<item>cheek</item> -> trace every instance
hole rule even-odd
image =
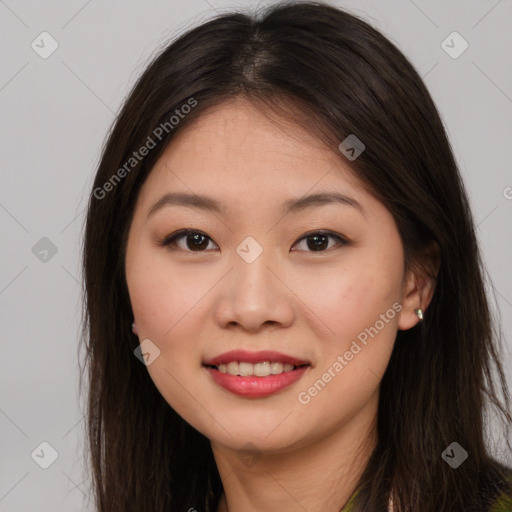
[[[204,279],[199,279],[198,272],[191,268],[186,270],[173,266],[163,250],[161,254],[141,250],[135,255],[127,269],[127,282],[133,311],[141,336],[157,339],[169,338],[181,324],[186,324],[187,318],[200,303],[205,293],[211,286]]]
[[[310,278],[301,277],[300,284],[302,291],[297,294],[304,297],[304,304],[317,315],[328,328],[333,340],[351,340],[367,327],[372,325],[400,299],[401,281],[401,269],[398,260],[389,265],[381,259],[371,258],[365,258],[363,254],[358,254],[353,260],[347,259],[343,266],[336,268],[331,268],[324,274],[311,274]]]
[[[349,269],[326,282],[324,287],[308,300],[315,305],[314,309],[333,332],[319,344],[318,365],[299,391],[303,394],[296,397],[309,413],[308,420],[318,428],[335,428],[359,411],[378,393],[380,382],[391,356],[397,329],[400,283],[400,273],[395,271],[383,272],[381,267],[361,261]]]
[[[204,295],[213,285],[197,278],[197,272],[174,268],[167,259],[148,252],[145,256],[141,250],[127,268],[127,280],[133,312],[137,322],[140,342],[149,338],[158,348],[161,354],[146,368],[153,382],[166,401],[187,421],[191,423],[204,414],[198,401],[191,399],[191,396],[201,396],[201,389],[196,387],[193,376],[200,370],[201,359],[194,340],[198,338],[201,323],[197,321],[197,315],[204,314]]]

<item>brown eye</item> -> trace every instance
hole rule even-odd
[[[182,250],[192,252],[203,252],[208,246],[208,241],[212,241],[208,236],[201,232],[192,230],[182,230],[164,239],[161,243],[162,246],[170,247],[174,251],[176,246]],[[177,243],[180,239],[185,239],[185,243],[181,245]]]
[[[299,243],[303,240],[307,241],[306,245],[308,249],[307,252],[323,252],[327,249],[333,248],[329,246],[329,239],[337,240],[340,245],[344,245],[348,243],[343,237],[334,233],[330,232],[326,232],[316,231],[308,234],[299,239]],[[293,246],[297,245],[297,241],[295,245]]]

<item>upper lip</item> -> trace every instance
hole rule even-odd
[[[213,366],[217,366],[221,364],[226,364],[235,361],[253,363],[266,362],[264,361],[277,362],[284,364],[292,364],[295,366],[301,366],[306,364],[310,364],[309,361],[301,359],[274,351],[267,351],[251,352],[244,350],[235,350],[223,353],[203,362],[204,365]]]

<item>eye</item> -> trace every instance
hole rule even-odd
[[[325,249],[330,248],[328,238],[337,240],[340,245],[345,245],[349,242],[340,235],[327,231],[315,231],[305,235],[298,240],[294,245],[294,246],[303,240],[307,241],[306,246],[311,250],[306,252],[325,252]]]
[[[168,236],[159,242],[161,246],[169,247],[174,251],[176,246],[180,249],[189,252],[204,252],[208,247],[210,241],[215,247],[219,248],[207,235],[200,231],[189,229],[185,229]],[[329,244],[329,238],[337,241],[342,246],[348,244],[348,241],[342,236],[332,232],[326,231],[320,231],[318,230],[307,234],[300,238],[292,247],[294,247],[304,240],[308,249],[306,252],[325,252],[325,249],[330,249]],[[178,240],[185,239],[185,246],[178,244]],[[291,249],[296,253],[296,249]]]
[[[186,229],[170,235],[161,241],[160,240],[160,245],[169,247],[173,250],[175,250],[174,246],[178,245],[180,249],[190,252],[202,252],[208,245],[207,241],[211,239],[205,234],[199,231]],[[185,237],[185,247],[179,246],[176,242]]]

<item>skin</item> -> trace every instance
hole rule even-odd
[[[433,282],[422,274],[404,269],[403,246],[393,218],[384,205],[366,191],[343,157],[328,150],[299,127],[273,121],[243,98],[232,99],[207,112],[177,134],[153,168],[139,194],[127,244],[126,277],[139,340],[151,339],[161,353],[146,369],[163,397],[183,418],[210,439],[213,452],[225,489],[218,511],[338,511],[350,497],[374,444],[380,381],[389,360],[397,330],[411,328],[419,321],[413,309],[421,307],[424,313],[433,293]],[[215,384],[202,365],[202,361],[232,349],[274,350],[310,361],[312,366],[298,382],[266,398],[247,398],[234,395]],[[358,335],[377,321],[396,302],[403,308],[353,357],[307,404],[299,403],[298,394],[308,390],[347,351]],[[365,213],[351,206],[334,203],[283,216],[280,206],[285,200],[323,191],[338,191],[358,201]],[[163,207],[148,218],[151,207],[167,192],[189,192],[211,196],[225,204],[225,215],[177,205]],[[182,236],[173,249],[159,245],[160,240],[185,227],[207,234],[203,249],[198,250]],[[318,229],[331,231],[348,239],[347,245],[329,237],[320,251],[312,250],[303,234]],[[235,250],[248,235],[254,238],[264,251],[254,262],[248,264]]]

